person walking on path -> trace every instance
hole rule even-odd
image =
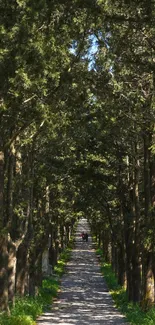
[[[92,246],[92,240],[90,235],[88,243],[81,241],[80,236],[82,229],[86,229],[87,233],[90,233],[89,225],[86,219],[81,219],[79,222],[76,233],[76,242],[75,247],[72,252],[71,260],[67,265],[67,272],[63,275],[61,283],[61,291],[56,302],[53,303],[51,311],[44,313],[38,320],[37,325],[106,325],[127,325],[125,317],[121,315],[119,311],[114,307],[112,298],[108,291],[107,286],[100,271],[100,267],[94,250]]]
[[[88,233],[83,231],[81,235],[83,241],[89,242],[88,241]]]

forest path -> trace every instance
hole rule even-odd
[[[104,325],[127,325],[126,320],[114,306],[110,293],[108,291],[106,284],[100,271],[100,267],[94,250],[90,236],[88,242],[83,242],[80,236],[81,232],[84,231],[90,232],[88,223],[86,219],[81,219],[79,222],[76,233],[76,245],[72,252],[72,256],[70,261],[67,265],[66,270],[67,272],[63,275],[61,283],[61,291],[58,296],[58,299],[53,303],[51,311],[45,313],[39,317],[37,324],[40,325]]]

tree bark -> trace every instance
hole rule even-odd
[[[140,302],[141,298],[141,270],[140,249],[140,216],[139,195],[139,170],[140,172],[139,160],[138,153],[139,155],[138,149],[139,151],[138,144],[138,139],[134,144],[134,149],[133,147],[134,152],[134,156],[133,169],[134,173],[133,182],[133,205],[134,223],[133,225],[134,235],[132,261],[132,276],[133,296],[133,302]]]
[[[129,208],[128,211],[125,211],[125,241],[126,259],[126,270],[127,288],[127,292],[129,301],[132,301],[133,297],[133,295],[132,274],[133,268],[132,270],[133,265],[132,265],[133,247],[133,239],[132,220],[132,213]]]
[[[7,311],[9,314],[8,299],[8,242],[7,235],[1,235],[0,242],[0,308],[3,312],[4,310]]]
[[[13,218],[13,185],[14,177],[13,173],[15,164],[15,151],[13,143],[10,148],[9,157],[8,165],[8,169],[7,173],[8,175],[7,180],[7,192],[6,196],[7,198],[6,210],[7,220],[9,223],[10,227],[12,226]]]
[[[126,278],[126,270],[125,259],[125,255],[124,242],[120,243],[120,244],[118,248],[118,284],[119,284],[124,287],[125,286]]]
[[[38,290],[39,288],[42,284],[42,253],[40,250],[38,253],[36,248],[34,253],[30,256],[30,260],[29,277],[29,295],[35,297],[37,296],[39,292]]]
[[[111,246],[110,237],[108,229],[104,230],[102,232],[102,244],[103,254],[105,258],[105,261],[109,263],[113,262],[112,261],[111,254]]]
[[[117,270],[118,264],[117,253],[117,249],[116,244],[112,242],[112,254],[111,252],[112,256],[112,269],[116,276],[117,276]]]
[[[154,282],[153,271],[153,267],[152,263],[153,263],[152,257],[153,257],[151,252],[147,252],[146,250],[145,263],[145,265],[143,265],[144,269],[144,291],[143,304],[143,308],[144,310],[149,308],[153,306],[154,300]]]
[[[152,135],[150,131],[150,126],[149,124],[149,128],[144,130],[144,137],[143,135],[144,141],[144,187],[145,209],[145,214],[146,232],[146,236],[148,236],[148,232],[147,234],[148,229],[152,228],[152,224],[153,220],[151,210],[151,175],[150,170],[151,164],[150,153],[150,149],[152,142]],[[151,252],[153,243],[151,241],[148,249],[144,251],[145,253],[145,261],[146,265],[143,265],[144,271],[144,296],[143,300],[145,300],[146,305],[152,305],[154,302],[154,294],[153,275],[152,254]]]
[[[0,141],[0,231],[3,228],[4,224],[4,210],[3,212],[4,206],[4,155],[3,148],[1,142],[1,138]]]
[[[8,243],[8,291],[9,301],[12,302],[13,306],[15,303],[15,285],[16,267],[16,245],[11,240]]]
[[[8,235],[5,222],[4,217],[4,159],[3,142],[1,136],[0,139],[0,310],[6,310],[9,314],[8,299]],[[3,234],[2,232],[3,229]],[[5,232],[4,231],[5,228]]]
[[[28,290],[27,286],[28,286],[27,280],[28,278],[28,271],[29,267],[28,256],[28,241],[26,244],[24,240],[23,244],[22,242],[18,248],[17,254],[17,258],[16,277],[16,293],[21,297],[25,295],[25,291],[26,293]]]

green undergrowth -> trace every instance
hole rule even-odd
[[[0,325],[35,325],[35,319],[36,319],[38,315],[42,314],[45,309],[52,303],[52,299],[57,296],[57,292],[59,288],[59,281],[53,277],[50,277],[45,279],[44,278],[42,288],[39,289],[39,293],[37,297],[35,298],[28,297],[20,298],[17,297],[15,307],[11,308],[11,314],[12,315],[8,316],[5,314],[0,315]]]
[[[60,285],[60,279],[65,271],[65,266],[71,255],[71,251],[74,246],[74,237],[72,237],[68,246],[64,251],[60,254],[58,262],[54,269],[54,275],[43,280],[42,286],[39,290],[39,295],[35,298],[28,297],[20,298],[16,297],[16,302],[15,307],[11,308],[11,313],[8,317],[5,313],[0,315],[0,325],[36,325],[35,319],[51,306],[53,300],[57,295]]]
[[[55,274],[59,276],[60,277],[62,276],[65,271],[65,267],[67,262],[69,261],[71,254],[72,249],[69,246],[66,250],[65,248],[65,251],[60,254],[60,259],[59,259],[57,264],[54,269]]]
[[[130,302],[128,302],[128,298],[125,289],[118,285],[117,280],[114,273],[113,272],[110,264],[105,263],[103,255],[101,249],[97,249],[96,251],[97,255],[100,255],[101,267],[101,271],[104,276],[105,279],[110,292],[117,308],[126,316],[127,320],[130,324],[137,325],[154,325],[155,323],[155,308],[153,308],[146,312],[142,311],[142,310],[138,304],[134,304]]]
[[[66,263],[70,260],[71,256],[72,249],[74,248],[75,242],[75,238],[74,233],[72,237],[71,235],[70,241],[67,248],[65,250],[61,252],[58,262],[54,269],[55,274],[59,276],[60,277],[62,276],[65,271]]]

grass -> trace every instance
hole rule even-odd
[[[57,264],[54,269],[54,273],[58,276],[61,277],[65,271],[65,267],[68,260],[69,261],[71,254],[71,248],[69,247],[65,249],[60,255],[60,257],[57,263]]]
[[[39,295],[35,298],[27,297],[21,298],[17,298],[16,301],[15,307],[11,309],[11,315],[7,316],[5,313],[0,315],[0,325],[35,325],[36,323],[35,321],[38,316],[43,313],[44,310],[50,305],[51,305],[53,298],[57,296],[57,294],[59,287],[59,280],[52,277],[43,280],[43,284],[42,288],[39,289]]]
[[[151,308],[150,310],[146,312],[142,311],[142,310],[138,304],[133,304],[135,303],[128,302],[128,298],[125,289],[118,285],[117,278],[116,278],[114,273],[113,272],[110,264],[105,263],[102,251],[99,249],[96,250],[97,255],[101,256],[100,260],[101,262],[101,271],[104,276],[110,292],[117,308],[126,316],[128,322],[133,325],[154,325],[155,323],[155,308]]]
[[[48,277],[43,280],[42,286],[39,290],[39,295],[35,298],[28,297],[20,298],[16,298],[16,302],[15,307],[11,308],[11,315],[7,317],[6,313],[0,314],[0,325],[36,325],[35,319],[51,306],[53,298],[56,298],[60,285],[60,279],[65,271],[65,267],[68,260],[70,259],[71,251],[74,245],[74,238],[72,237],[70,241],[69,246],[60,254],[58,262],[54,269],[54,276]]]

